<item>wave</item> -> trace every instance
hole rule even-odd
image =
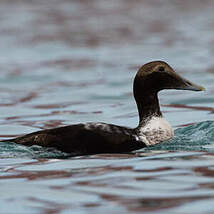
[[[202,122],[176,129],[175,131],[175,135],[173,139],[166,142],[139,150],[138,151],[144,152],[154,150],[177,151],[201,151],[214,152],[214,121],[206,121]],[[29,147],[13,143],[7,142],[2,142],[0,145],[0,158],[59,158],[67,158],[75,155],[68,154],[60,151],[53,148],[46,148],[39,146],[33,146]]]

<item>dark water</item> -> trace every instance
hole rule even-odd
[[[22,0],[12,1],[2,0],[0,4],[0,136],[3,139],[42,129],[89,121],[100,121],[135,127],[138,121],[136,108],[132,94],[132,81],[139,66],[151,60],[165,60],[180,74],[206,88],[207,92],[167,91],[161,92],[159,96],[163,113],[175,129],[175,137],[168,142],[128,154],[107,154],[79,157],[70,157],[66,154],[52,149],[45,149],[37,146],[27,147],[10,143],[0,144],[0,214],[24,214],[34,213],[38,214],[103,213],[133,213],[212,214],[214,210],[214,152],[214,100],[213,96],[214,68],[213,56],[214,52],[214,16],[213,12],[214,2],[210,0],[201,1],[197,0],[182,1],[154,0],[133,1],[123,0],[83,0],[58,0],[36,1]]]

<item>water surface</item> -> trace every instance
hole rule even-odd
[[[104,0],[78,1],[58,0],[36,1],[20,0],[13,2],[5,0],[0,3],[0,115],[0,135],[3,139],[39,130],[82,122],[99,121],[132,127],[136,127],[138,120],[137,110],[132,95],[132,82],[137,69],[144,63],[154,60],[165,60],[181,75],[206,87],[207,91],[198,93],[185,91],[164,91],[159,94],[162,112],[175,129],[175,138],[166,143],[127,154],[106,154],[78,157],[69,157],[69,155],[53,149],[42,148],[37,146],[27,147],[10,143],[0,144],[0,181],[1,185],[0,198],[0,213],[11,214],[40,213],[44,214],[99,213],[154,213],[186,214],[213,213],[214,191],[214,152],[214,100],[213,95],[214,67],[213,58],[214,28],[213,1],[209,0],[204,1],[192,0],[183,2],[176,0],[172,1],[164,0],[152,1]]]

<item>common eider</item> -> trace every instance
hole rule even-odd
[[[53,147],[64,152],[82,155],[88,154],[105,153],[113,153],[128,152],[169,140],[173,137],[173,129],[161,113],[158,98],[158,92],[164,89],[173,89],[197,91],[204,91],[204,88],[185,79],[180,76],[164,61],[153,61],[142,66],[137,73],[134,80],[133,91],[138,110],[139,118],[139,125],[135,128],[130,128],[101,122],[97,123],[91,122],[83,124],[77,124],[56,128],[34,132],[29,134],[5,141],[9,141],[28,146],[35,145],[46,147]]]

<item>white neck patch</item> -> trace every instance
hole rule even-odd
[[[138,127],[137,131],[138,130],[136,139],[143,141],[148,146],[157,144],[161,142],[166,141],[170,139],[174,136],[174,133],[172,128],[168,121],[164,118],[162,117],[158,117],[154,116],[143,126]]]

